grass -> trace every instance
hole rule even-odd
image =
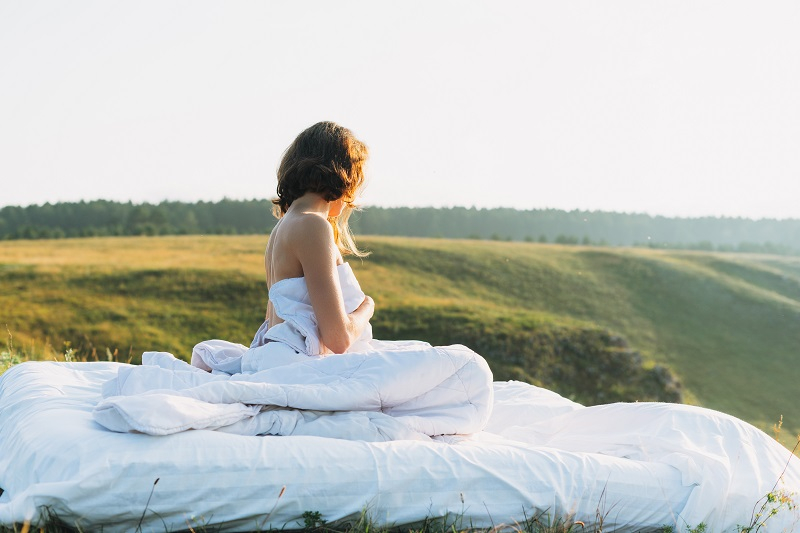
[[[488,528],[474,527],[465,520],[462,514],[439,517],[429,517],[417,523],[403,526],[381,524],[375,521],[365,507],[355,520],[344,520],[330,523],[317,511],[305,511],[297,521],[280,529],[259,527],[252,532],[272,531],[318,533],[496,533],[500,531],[511,531],[515,533],[604,533],[614,533],[604,523],[607,516],[599,503],[594,523],[589,524],[566,517],[554,517],[545,511],[530,514],[524,513],[523,521],[499,522]],[[772,491],[755,504],[751,521],[746,525],[736,525],[736,533],[755,533],[766,530],[769,520],[781,512],[795,508],[793,502],[780,491]],[[42,533],[84,533],[83,529],[65,524],[52,510],[46,510],[43,523],[26,523],[9,526],[0,525],[0,533],[28,533],[33,530]],[[194,533],[208,533],[220,531],[222,526],[218,527],[200,524],[195,524],[184,531]],[[708,533],[706,523],[686,524],[679,530],[687,533]],[[673,525],[663,525],[652,533],[678,533]],[[269,519],[269,512],[259,521],[264,525]],[[142,521],[135,531],[142,531]],[[291,527],[303,524],[301,528]]]
[[[376,237],[365,237],[359,242],[374,253],[367,260],[350,260],[365,291],[375,298],[378,310],[373,322],[377,338],[419,338],[442,344],[462,342],[485,354],[499,379],[515,377],[539,383],[584,402],[660,398],[646,383],[662,375],[678,377],[684,400],[736,415],[766,430],[783,414],[785,434],[800,434],[800,403],[793,401],[793,373],[800,347],[800,258],[639,249],[575,247],[542,244]],[[263,317],[266,295],[262,270],[265,236],[172,236],[0,242],[0,325],[7,326],[25,357],[50,358],[68,347],[88,358],[106,359],[106,350],[136,362],[142,351],[156,348],[187,358],[194,343],[207,338],[222,338],[247,344]],[[626,372],[635,383],[607,379],[609,369]],[[596,369],[589,364],[595,359],[606,361]]]
[[[23,361],[25,358],[21,356],[13,349],[13,345],[9,339],[9,343],[6,349],[0,350],[0,374],[6,371],[10,367]]]
[[[257,532],[270,531],[320,533],[496,533],[500,531],[511,531],[515,533],[604,533],[613,533],[613,529],[604,528],[605,517],[599,508],[595,524],[587,524],[567,518],[554,518],[547,512],[535,513],[525,517],[522,522],[498,523],[490,528],[478,528],[466,523],[462,515],[427,518],[418,523],[404,526],[383,525],[375,522],[365,508],[357,519],[328,523],[318,511],[306,511],[292,526],[302,524],[302,528],[286,527],[275,529],[260,528],[252,531]],[[66,524],[51,512],[47,512],[44,523],[38,524],[23,523],[8,527],[0,525],[0,533],[27,533],[32,530],[42,533],[83,533],[82,529]],[[221,528],[199,524],[191,527],[185,532],[198,533],[219,532]],[[693,527],[687,526],[686,533],[706,533],[705,523]],[[653,533],[675,533],[674,527],[666,525]],[[751,526],[743,526],[736,529],[741,533],[755,533],[756,529]],[[755,526],[766,524],[766,519]],[[141,531],[141,522],[135,531]]]

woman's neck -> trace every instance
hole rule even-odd
[[[320,194],[311,192],[307,192],[302,196],[293,201],[287,212],[287,214],[291,212],[302,213],[315,213],[327,218],[330,208],[330,203]]]

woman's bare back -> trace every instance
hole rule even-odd
[[[286,279],[304,277],[305,273],[297,253],[297,246],[302,244],[302,239],[306,238],[309,227],[307,217],[321,218],[318,214],[306,212],[289,212],[280,219],[271,232],[269,238],[265,253],[265,269],[266,283],[269,290],[274,283]],[[266,316],[270,328],[284,321],[275,312],[272,303],[268,301]],[[343,262],[341,254],[333,241],[331,241],[331,246],[335,252],[337,265]]]

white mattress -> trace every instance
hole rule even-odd
[[[728,436],[735,430],[759,468],[780,470],[786,458],[777,447],[756,440],[769,437],[740,421],[705,410],[657,404],[622,404],[586,409],[548,391],[518,382],[495,382],[494,411],[486,431],[468,438],[450,437],[431,442],[411,440],[376,443],[306,436],[243,436],[197,429],[165,436],[110,432],[93,421],[92,410],[101,398],[101,385],[117,375],[118,363],[37,363],[18,364],[0,377],[0,488],[0,525],[38,518],[46,506],[63,520],[91,530],[124,531],[135,528],[143,516],[142,531],[165,531],[211,524],[225,531],[302,527],[304,511],[318,512],[329,522],[357,518],[365,508],[378,524],[409,524],[431,516],[460,516],[464,524],[480,527],[513,523],[534,515],[567,516],[591,525],[600,510],[606,530],[640,531],[672,524],[680,530],[687,520],[707,520],[715,532],[734,526],[751,513],[731,497],[733,484],[715,474],[716,463],[703,463],[704,449],[683,454],[663,443],[649,448],[658,439],[658,423],[668,430],[679,419],[707,419]],[[747,463],[745,500],[761,492],[773,472],[763,472],[764,481],[752,482],[753,465]],[[786,476],[789,488],[800,487],[799,467],[793,462]],[[596,429],[604,425],[610,429],[602,436]]]

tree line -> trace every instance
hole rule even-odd
[[[800,220],[752,219],[723,217],[679,218],[613,212],[546,209],[522,210],[506,208],[393,208],[371,207],[352,215],[351,224],[356,234],[362,234],[545,242],[602,246],[632,246],[788,254],[800,254]],[[194,234],[267,234],[276,222],[271,213],[272,203],[268,200],[223,200],[216,202],[169,202],[136,204],[101,200],[25,206],[10,206],[0,209],[0,239],[41,239],[102,236]]]

